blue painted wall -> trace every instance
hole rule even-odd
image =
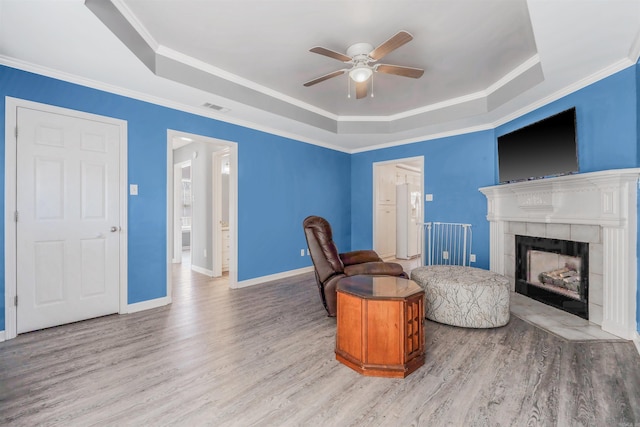
[[[0,66],[0,98],[8,96],[126,120],[128,124],[128,181],[139,185],[139,196],[129,196],[128,206],[129,246],[128,303],[134,303],[166,296],[166,158],[167,128],[238,142],[239,205],[238,244],[239,248],[238,279],[244,280],[304,267],[310,265],[309,257],[300,257],[300,249],[307,248],[301,224],[307,214],[325,214],[336,230],[336,242],[347,249],[350,243],[350,186],[350,155],[164,107],[6,67]],[[4,302],[4,245],[0,245],[0,330],[4,330],[5,311]],[[4,118],[0,122],[0,192],[0,200],[4,203]],[[0,104],[0,117],[5,117],[5,101]],[[4,224],[4,205],[0,210],[0,224]],[[4,240],[4,227],[0,227],[0,239]]]
[[[555,101],[495,129],[497,137],[575,106],[576,112],[579,169],[581,173],[612,169],[638,167],[638,137],[637,116],[636,67],[630,67],[624,70]]]
[[[239,280],[246,279],[299,268],[312,265],[309,257],[300,257],[300,250],[307,247],[301,223],[307,215],[322,215],[331,223],[336,243],[341,250],[349,250],[350,206],[350,189],[349,185],[350,169],[349,155],[263,133],[245,140],[239,147],[239,158],[241,162],[239,169],[240,190],[239,213]]]
[[[640,131],[638,116],[640,101],[640,65],[636,65],[590,85],[501,126],[492,131],[486,131],[433,140],[356,154],[352,156],[351,178],[352,192],[352,248],[372,247],[372,200],[373,163],[383,161],[418,156],[425,156],[425,192],[434,194],[434,201],[425,203],[425,221],[467,222],[473,225],[473,252],[477,254],[477,267],[489,268],[489,228],[486,219],[486,200],[477,188],[496,184],[498,179],[496,141],[497,137],[572,107],[576,106],[579,168],[581,173],[612,169],[638,167],[640,155],[638,148]],[[637,318],[640,331],[640,309]],[[640,308],[640,289],[637,297]]]
[[[352,249],[371,248],[373,244],[372,236],[373,178],[373,163],[384,161],[411,157],[424,156],[424,194],[433,194],[434,202],[424,202],[424,215],[425,221],[472,223],[473,239],[473,251],[477,256],[475,266],[482,268],[489,268],[489,226],[486,220],[486,198],[478,191],[479,187],[493,185],[495,178],[495,139],[493,131],[485,131],[366,152],[352,155],[351,177],[352,193]]]
[[[489,228],[486,219],[486,200],[477,188],[497,183],[496,137],[573,106],[577,109],[580,172],[587,172],[617,168],[636,167],[640,164],[638,111],[640,72],[637,64],[493,130],[473,133],[349,155],[269,134],[5,67],[0,67],[0,94],[127,120],[129,133],[129,182],[140,185],[140,196],[129,197],[129,302],[133,303],[165,296],[166,218],[166,128],[238,142],[239,156],[239,281],[308,266],[311,260],[298,254],[306,245],[300,224],[306,215],[317,214],[327,217],[332,224],[338,248],[346,250],[372,247],[372,183],[374,162],[410,157],[425,156],[425,192],[434,194],[434,202],[425,203],[425,221],[465,222],[473,224],[476,267],[489,267]],[[0,247],[0,329],[4,329],[4,248]],[[0,120],[0,167],[4,168],[4,120]],[[0,200],[4,200],[4,169],[0,175]],[[0,226],[0,239],[4,239],[4,229]],[[4,117],[4,102],[0,111]],[[0,217],[4,224],[3,208]]]

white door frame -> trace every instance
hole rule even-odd
[[[230,249],[229,256],[229,288],[237,288],[238,277],[237,266],[237,240],[238,226],[237,228],[238,178],[237,168],[238,162],[238,154],[237,143],[230,141],[169,129],[167,131],[167,236],[170,241],[167,242],[167,295],[170,299],[172,290],[172,270],[173,224],[173,164],[173,146],[172,142],[174,138],[184,137],[196,140],[215,144],[219,146],[225,146],[229,151],[230,166],[229,185],[229,215]]]
[[[5,101],[5,237],[5,339],[15,338],[17,334],[17,309],[14,303],[17,291],[16,224],[14,216],[17,208],[17,171],[16,167],[17,145],[16,129],[17,115],[17,109],[21,107],[56,114],[113,124],[119,127],[120,152],[119,165],[119,199],[120,206],[119,221],[121,229],[119,247],[119,314],[128,312],[128,255],[127,250],[128,232],[127,213],[128,191],[127,162],[127,121],[34,102],[6,96]]]
[[[377,223],[377,193],[380,176],[380,167],[392,164],[396,164],[419,161],[421,170],[420,189],[423,198],[422,202],[423,206],[422,215],[423,215],[422,222],[424,222],[424,216],[425,212],[424,205],[424,156],[416,156],[407,158],[395,159],[377,162],[372,163],[373,184],[372,203],[372,246],[375,250],[376,239],[377,235],[376,227]],[[421,251],[425,251],[423,247]]]

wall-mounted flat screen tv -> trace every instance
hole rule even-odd
[[[575,107],[497,138],[499,178],[500,183],[504,183],[535,179],[569,174],[578,172],[577,140],[576,135],[576,118]]]

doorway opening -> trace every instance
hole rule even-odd
[[[237,229],[237,145],[233,142],[171,130],[169,130],[167,145],[168,170],[167,190],[168,200],[167,231],[168,240],[167,295],[171,295],[172,265],[177,263],[188,264],[191,271],[211,277],[220,277],[223,273],[229,276],[228,285],[233,288],[237,282],[237,267],[236,249]]]
[[[424,215],[423,211],[424,157],[420,156],[373,163],[373,237],[374,249],[383,259],[400,263],[408,270],[419,266],[424,247],[423,242],[423,231]]]
[[[226,147],[225,149],[213,152],[211,157],[212,179],[212,229],[211,237],[213,244],[214,252],[221,255],[213,258],[213,276],[218,277],[229,274],[230,244],[229,217],[229,211],[230,190],[229,180],[231,168],[229,151]]]
[[[174,164],[174,174],[177,185],[174,185],[174,210],[177,220],[174,229],[174,243],[177,247],[174,250],[173,263],[181,263],[186,267],[191,267],[191,245],[192,237],[191,233],[192,217],[192,185],[191,160]]]

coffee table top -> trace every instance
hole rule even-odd
[[[389,276],[374,276],[357,275],[346,277],[340,280],[337,285],[337,291],[347,293],[365,299],[403,299],[423,291],[423,289],[414,281],[399,277]]]

